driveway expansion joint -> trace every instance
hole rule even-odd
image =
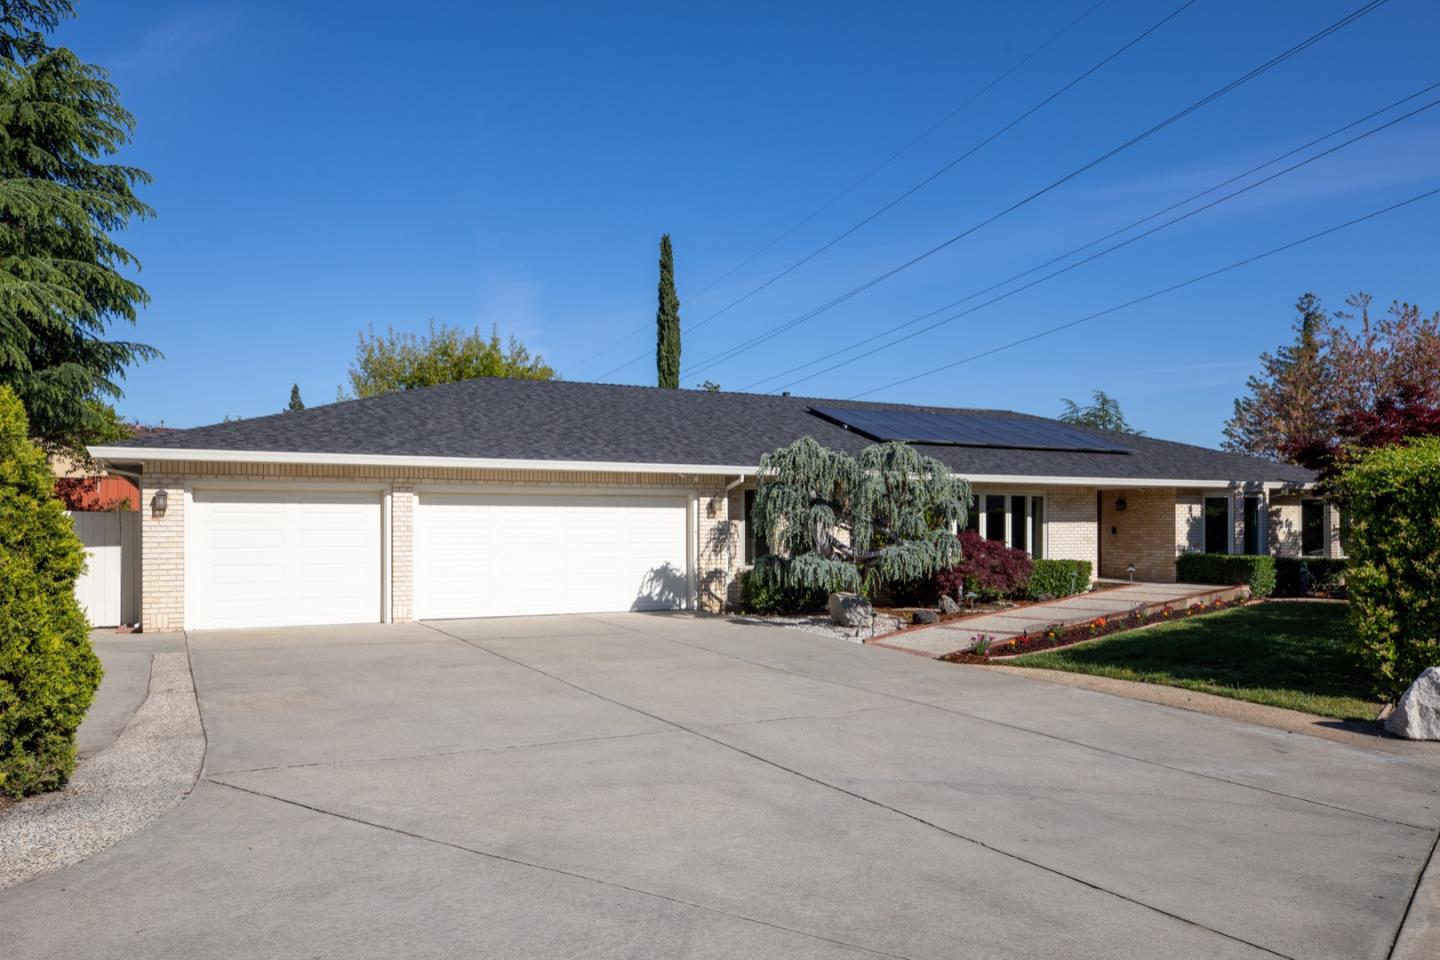
[[[483,652],[534,672],[583,693],[665,724],[787,774],[893,814],[949,837],[972,845],[1165,917],[1176,922],[1285,960],[1297,960],[1292,956],[1119,892],[1027,857],[947,828],[924,818],[731,744],[693,728],[592,690],[547,671],[426,623],[427,627]],[[647,636],[653,636],[642,631],[632,631]]]

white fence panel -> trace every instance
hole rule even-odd
[[[69,512],[77,534],[85,546],[87,569],[76,582],[76,595],[92,626],[116,626],[123,623],[134,623],[138,617],[139,553],[139,514],[135,511],[98,511],[94,512]]]

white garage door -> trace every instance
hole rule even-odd
[[[376,492],[265,491],[194,490],[192,503],[188,602],[192,627],[213,628],[375,622],[382,618],[381,496]]]
[[[418,618],[444,618],[673,609],[688,605],[687,550],[687,500],[683,496],[578,494],[420,494],[415,534],[415,599]]]

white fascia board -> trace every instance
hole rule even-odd
[[[1136,489],[1141,488],[1191,488],[1224,489],[1247,485],[1247,481],[1156,478],[1073,477],[1059,476],[990,475],[955,474],[973,484],[1000,484],[1036,486],[1065,486]],[[1286,485],[1278,482],[1265,482],[1261,485],[1266,489],[1279,489]]]
[[[263,464],[289,464],[343,466],[373,466],[403,468],[420,467],[475,469],[546,470],[569,472],[618,472],[647,474],[754,475],[756,466],[728,465],[543,460],[395,455],[317,453],[273,451],[248,451],[110,446],[98,445],[87,448],[96,460],[132,462],[185,462]]]

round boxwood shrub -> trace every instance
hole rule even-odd
[[[75,581],[86,565],[83,547],[53,490],[53,478],[42,451],[27,438],[28,426],[21,403],[8,387],[0,387],[0,792],[15,797],[61,787],[75,766],[74,736],[101,678],[101,666],[89,643],[88,625],[74,593]]]
[[[1333,481],[1343,509],[1351,513],[1350,557],[1346,575],[1353,624],[1360,652],[1369,667],[1378,694],[1394,701],[1427,666],[1440,665],[1440,437],[1431,437],[1368,452]]]

